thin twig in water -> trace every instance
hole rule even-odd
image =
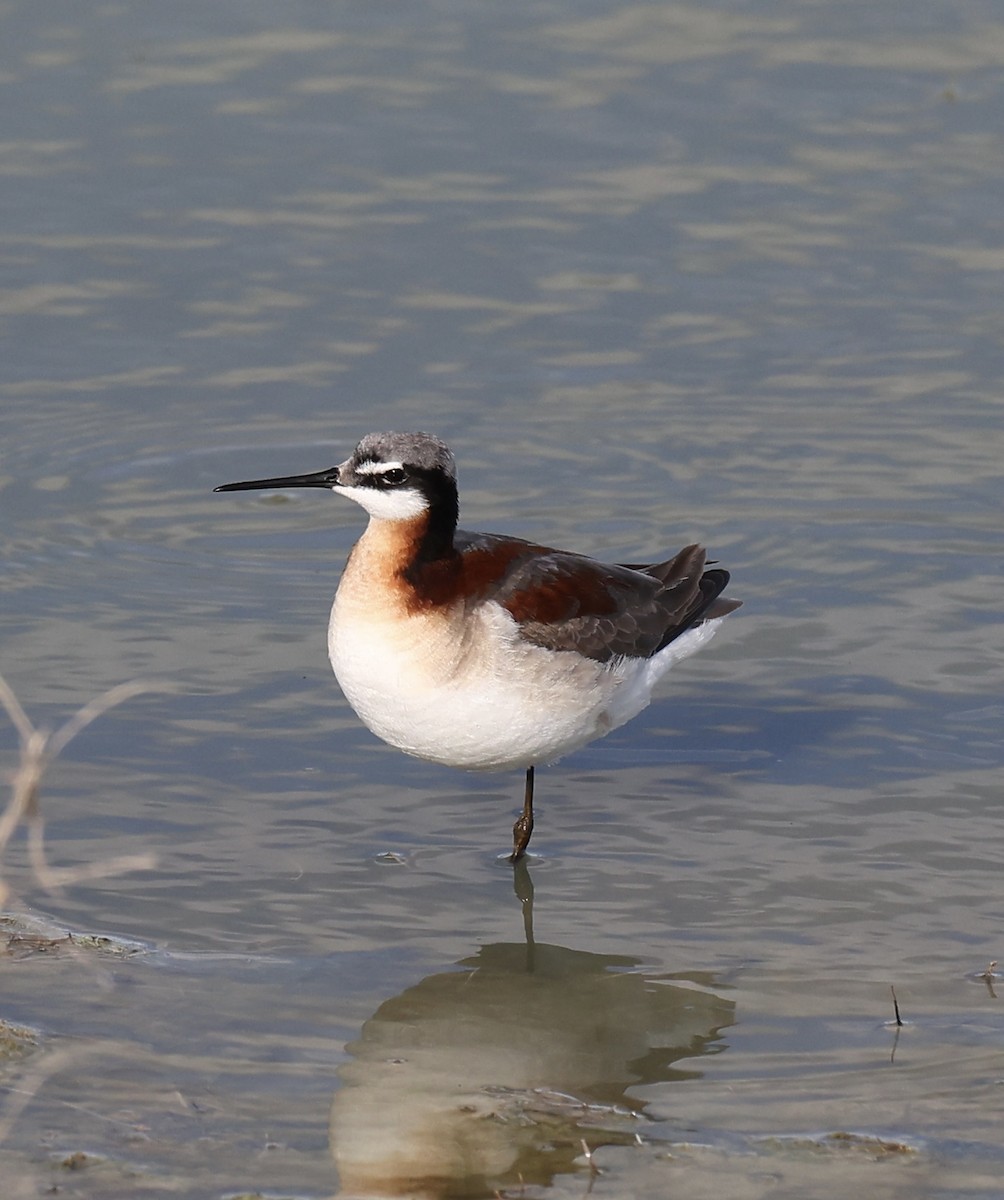
[[[45,850],[45,823],[40,811],[39,800],[40,786],[46,769],[71,740],[92,722],[115,706],[139,694],[155,690],[168,690],[161,686],[135,681],[116,686],[85,704],[55,732],[48,732],[33,725],[7,681],[0,675],[0,702],[18,733],[20,745],[20,761],[11,778],[11,794],[6,807],[0,816],[0,860],[16,829],[23,824],[26,828],[29,859],[37,881],[46,891],[57,892],[64,886],[126,872],[153,868],[156,860],[152,854],[121,856],[78,868],[53,868],[48,863]],[[0,878],[0,905],[6,904],[9,887]]]
[[[894,986],[890,985],[891,992],[894,1006],[895,1020],[896,1027],[902,1027],[903,1025]]]
[[[895,1021],[886,1024],[895,1024],[895,1034],[890,1054],[890,1064],[894,1064],[900,1035],[904,1024],[901,1017],[894,986],[890,985],[894,1008]]]

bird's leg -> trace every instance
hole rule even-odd
[[[513,851],[509,860],[514,863],[523,857],[532,835],[534,822],[533,815],[534,766],[527,767],[523,810],[513,827]]]

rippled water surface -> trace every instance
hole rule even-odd
[[[994,982],[1002,918],[1001,347],[1004,17],[980,0],[902,4],[525,2],[66,3],[0,5],[3,213],[0,236],[1,668],[32,720],[53,727],[103,690],[133,678],[159,684],[94,721],[47,770],[41,800],[49,864],[75,871],[59,893],[43,888],[21,832],[3,850],[6,950],[0,999],[1,1158],[8,1197],[463,1196],[911,1197],[1000,1195],[1004,1022]],[[746,603],[705,652],[675,669],[662,697],[630,725],[538,775],[537,851],[524,872],[502,863],[522,781],[409,761],[368,735],[340,696],[324,657],[326,608],[362,513],[323,492],[211,494],[216,483],[325,468],[378,428],[426,428],[449,440],[460,461],[464,523],[630,562],[702,540]],[[146,870],[88,878],[107,858],[153,854]],[[13,769],[18,737],[5,725],[0,752]]]

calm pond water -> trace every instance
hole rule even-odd
[[[33,721],[53,727],[106,688],[136,678],[169,687],[132,698],[88,727],[47,770],[41,803],[51,864],[82,870],[113,856],[155,854],[149,869],[42,889],[20,833],[3,852],[8,944],[0,996],[0,1160],[4,1197],[489,1196],[890,1197],[1000,1196],[1004,1018],[987,963],[1003,957],[1002,928],[1002,352],[1004,16],[987,0],[931,0],[923,5],[539,0],[508,6],[446,1],[0,4],[2,436],[0,667]],[[627,562],[704,541],[746,603],[709,648],[674,671],[661,698],[629,726],[538,775],[539,822],[526,874],[501,863],[522,783],[409,761],[366,733],[340,696],[324,656],[326,609],[362,514],[323,493],[212,495],[216,483],[331,466],[366,431],[423,427],[449,440],[460,460],[464,522]],[[18,738],[5,723],[0,754],[14,768]]]

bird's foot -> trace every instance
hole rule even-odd
[[[513,827],[513,851],[509,858],[510,862],[517,863],[524,855],[531,838],[533,830],[533,814],[524,812],[517,820]]]

